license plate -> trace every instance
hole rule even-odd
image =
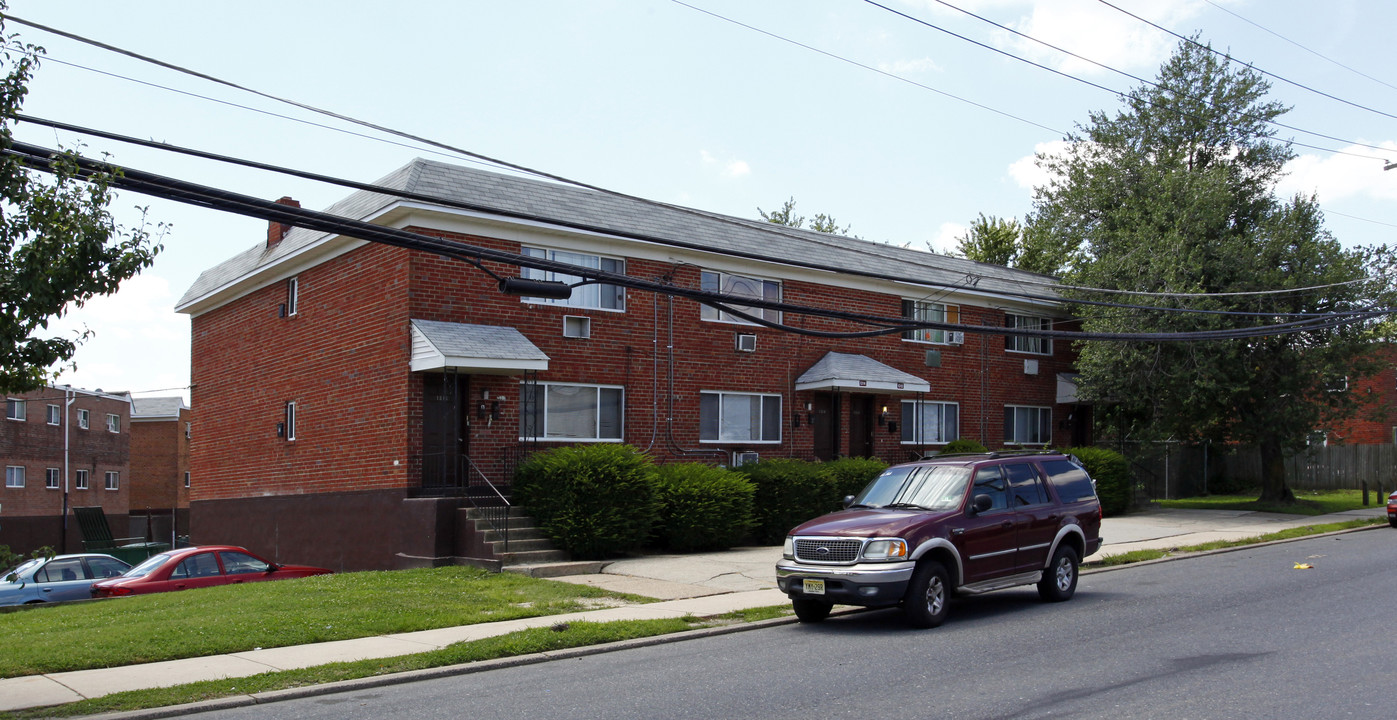
[[[803,579],[803,592],[808,595],[825,595],[825,581],[821,579]]]

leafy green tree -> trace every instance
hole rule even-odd
[[[1020,241],[1022,230],[1017,220],[988,216],[980,213],[970,226],[965,236],[958,238],[957,253],[970,260],[1004,266],[1013,266],[1021,251]]]
[[[1392,260],[1387,248],[1346,250],[1324,229],[1321,211],[1313,197],[1277,198],[1274,189],[1292,152],[1269,123],[1287,109],[1265,98],[1270,85],[1249,68],[1235,68],[1205,49],[1185,41],[1161,68],[1156,85],[1137,88],[1118,113],[1092,112],[1089,123],[1068,137],[1072,147],[1064,156],[1039,158],[1055,178],[1037,190],[1028,226],[1037,241],[1062,257],[1066,285],[1153,294],[1069,293],[1079,297],[1145,306],[1149,309],[1095,310],[1082,324],[1090,332],[1174,332],[1233,329],[1364,309],[1380,298],[1390,303],[1391,286],[1364,278],[1383,277]],[[1262,501],[1293,501],[1284,477],[1283,458],[1304,446],[1310,433],[1327,421],[1352,412],[1358,397],[1336,390],[1343,380],[1374,372],[1374,327],[1349,324],[1255,338],[1185,342],[1087,342],[1081,345],[1079,365],[1085,395],[1104,405],[1104,416],[1134,439],[1211,440],[1255,445],[1262,454]],[[1175,309],[1206,311],[1217,314],[1179,313]]]
[[[20,392],[38,388],[51,379],[60,363],[70,362],[81,338],[43,337],[50,321],[93,297],[115,292],[121,282],[150,266],[160,247],[143,227],[124,231],[106,210],[112,198],[107,176],[80,180],[71,154],[59,155],[57,172],[49,176],[26,168],[15,155],[0,155],[0,330],[0,391]],[[0,54],[0,66],[6,74],[0,81],[0,150],[12,147],[12,117],[19,112],[42,48],[27,44],[20,47],[16,36],[4,34],[3,18],[0,14],[0,34],[7,42]]]
[[[793,196],[783,203],[780,209],[773,211],[769,213],[758,207],[758,211],[763,220],[774,224],[803,229],[806,218],[795,214],[795,202]],[[834,217],[818,212],[811,221],[810,229],[824,233],[858,237],[849,235],[850,225],[846,225],[841,228]]]

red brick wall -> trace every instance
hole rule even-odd
[[[131,435],[131,463],[130,506],[133,512],[162,511],[188,507],[188,495],[184,485],[184,474],[188,468],[188,440],[185,429],[189,416],[189,409],[181,409],[178,418],[133,421]]]
[[[1397,347],[1389,346],[1382,351],[1386,366],[1373,377],[1350,381],[1348,391],[1360,395],[1364,402],[1356,416],[1333,426],[1329,433],[1329,442],[1348,444],[1388,444],[1394,442],[1394,436],[1397,432]]]

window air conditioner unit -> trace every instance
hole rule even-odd
[[[582,316],[563,316],[563,336],[567,338],[590,338],[590,317]]]
[[[949,331],[945,333],[946,343],[950,345],[962,345],[964,342],[964,333],[960,331]]]
[[[1037,359],[1024,359],[1024,373],[1028,375],[1037,375],[1039,371],[1039,364]]]
[[[757,336],[754,334],[738,334],[736,337],[736,350],[742,352],[754,352],[756,349]]]
[[[733,454],[733,467],[739,467],[748,464],[759,462],[759,453],[754,451],[735,451]]]

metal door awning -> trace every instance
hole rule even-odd
[[[829,352],[798,378],[795,385],[796,391],[843,391],[889,393],[925,393],[931,389],[928,381],[860,354]]]
[[[410,321],[412,346],[410,365],[412,371],[428,371],[452,369],[473,374],[512,374],[528,371],[547,371],[550,358],[516,329],[511,327],[478,325],[414,319]]]

